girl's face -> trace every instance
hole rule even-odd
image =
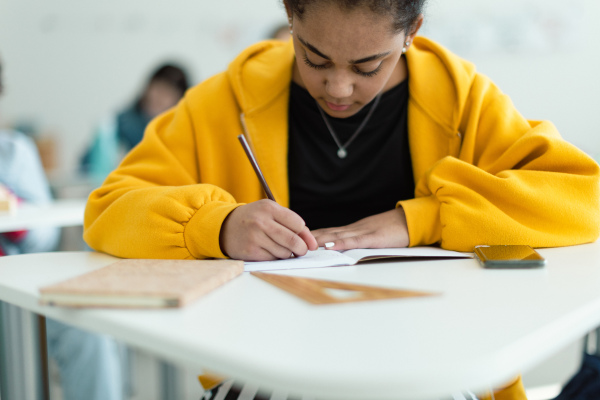
[[[313,4],[305,12],[301,21],[298,17],[293,17],[293,37],[296,59],[293,75],[293,80],[306,89],[328,115],[338,118],[344,118],[354,115],[381,92],[391,88],[405,79],[407,75],[405,63],[401,56],[405,41],[411,42],[416,32],[407,37],[403,32],[397,33],[392,32],[392,18],[375,14],[368,9],[359,8],[349,11],[342,10],[336,5],[328,2],[324,4]]]
[[[153,118],[163,112],[176,105],[182,95],[180,91],[171,84],[162,80],[158,79],[150,82],[142,99],[142,108],[147,115]]]

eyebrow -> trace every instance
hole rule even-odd
[[[379,59],[389,55],[391,51],[386,52],[377,54],[366,57],[356,60],[349,60],[349,64],[359,64]],[[331,61],[330,57],[324,54],[315,47],[298,36],[298,40],[306,47],[312,52],[321,57],[329,61]]]

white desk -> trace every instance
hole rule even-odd
[[[600,243],[541,251],[549,261],[544,269],[511,271],[482,269],[475,260],[396,262],[282,272],[286,274],[344,281],[441,292],[442,296],[324,306],[313,306],[246,273],[182,310],[84,310],[44,307],[37,305],[38,287],[104,266],[116,259],[99,253],[54,253],[0,258],[0,299],[32,311],[87,329],[110,334],[124,341],[175,361],[212,370],[267,387],[310,394],[320,399],[436,399],[465,388],[477,391],[506,381],[521,371],[527,370],[600,324]]]
[[[0,351],[9,351],[13,354],[22,353],[19,357],[11,359],[22,360],[17,365],[11,366],[11,375],[13,388],[7,387],[0,388],[6,396],[18,398],[35,398],[39,390],[39,384],[31,378],[38,375],[40,368],[45,372],[45,357],[40,360],[35,356],[35,351],[41,344],[45,345],[45,336],[38,338],[37,319],[26,312],[20,312],[16,309],[5,308],[6,314],[0,311],[0,324],[5,324],[9,329],[0,335]],[[70,199],[68,200],[57,200],[47,205],[41,206],[26,204],[20,205],[15,214],[0,213],[0,232],[7,232],[45,227],[82,226],[86,199]],[[0,382],[8,377],[0,372]],[[0,360],[0,370],[4,365],[5,360]],[[11,347],[6,347],[6,342],[10,342]]]
[[[39,227],[44,227],[51,226],[60,227],[82,225],[86,199],[68,199],[63,200],[57,200],[48,205],[40,206],[24,204],[18,208],[15,214],[0,213],[0,232],[8,232]]]

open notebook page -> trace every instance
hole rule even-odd
[[[342,252],[345,255],[355,260],[355,262],[364,261],[382,258],[405,257],[434,258],[468,258],[472,257],[472,253],[464,253],[441,249],[437,247],[423,246],[424,247],[402,248],[365,249],[355,249]]]
[[[360,249],[348,250],[343,252],[328,250],[321,248],[315,251],[309,251],[305,256],[281,260],[258,262],[245,262],[245,272],[257,271],[326,267],[348,265],[353,265],[362,260],[363,261],[381,258],[406,257],[441,258],[468,258],[473,256],[469,253],[463,253],[446,250],[434,247],[415,247],[411,248]]]
[[[305,268],[312,268],[349,265],[357,263],[353,258],[347,256],[340,252],[320,248],[315,251],[308,251],[305,256],[271,261],[249,262],[245,262],[245,272],[272,270],[279,270]]]

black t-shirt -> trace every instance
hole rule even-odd
[[[338,148],[320,113],[316,102],[305,89],[292,82],[289,107],[289,138],[288,165],[290,200],[290,208],[303,218],[310,229],[333,227],[347,225],[369,216],[394,209],[397,201],[414,198],[414,182],[408,140],[407,123],[408,79],[382,94],[380,101],[365,127],[346,149],[347,155],[343,160],[337,156]],[[334,118],[325,114],[340,143],[344,145],[354,133],[373,105],[373,101],[355,115],[347,118]]]

